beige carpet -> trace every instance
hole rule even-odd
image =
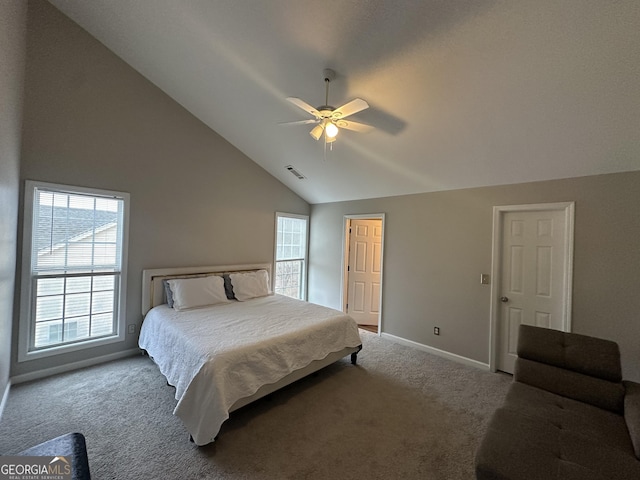
[[[0,453],[11,454],[50,438],[72,431],[83,432],[86,437],[93,480],[109,479],[472,479],[474,453],[491,413],[502,401],[512,377],[485,372],[387,341],[362,330],[364,348],[355,367],[345,359],[308,378],[232,414],[214,444],[198,448],[191,443],[179,419],[171,414],[175,405],[174,392],[148,357],[135,357],[12,387],[0,425]]]

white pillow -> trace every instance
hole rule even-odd
[[[228,302],[225,292],[223,277],[213,275],[212,276],[184,279],[177,279],[167,280],[173,295],[173,308],[177,310],[182,310]]]
[[[232,284],[234,294],[237,300],[242,301],[248,300],[252,298],[260,297],[269,295],[269,282],[267,270],[259,270],[254,272],[240,273],[232,273],[229,275]]]

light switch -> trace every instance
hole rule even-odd
[[[490,283],[490,275],[488,274],[481,274],[481,284],[485,285],[489,285]]]

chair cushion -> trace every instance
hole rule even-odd
[[[563,423],[555,424],[536,416],[526,415],[510,408],[505,407],[499,409],[493,414],[486,433],[476,454],[475,461],[476,479],[481,480],[508,480],[630,480],[640,478],[640,464],[633,455],[608,444],[600,438],[580,433],[572,428],[564,428]]]
[[[503,407],[550,424],[562,429],[562,431],[597,439],[609,447],[618,449],[628,455],[633,456],[633,448],[623,416],[588,404],[550,393],[550,392],[514,381],[510,387],[504,402]]]

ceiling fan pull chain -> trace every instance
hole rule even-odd
[[[324,141],[323,152],[323,161],[327,162],[326,161],[326,159],[327,145],[326,137],[324,134],[323,136]]]

